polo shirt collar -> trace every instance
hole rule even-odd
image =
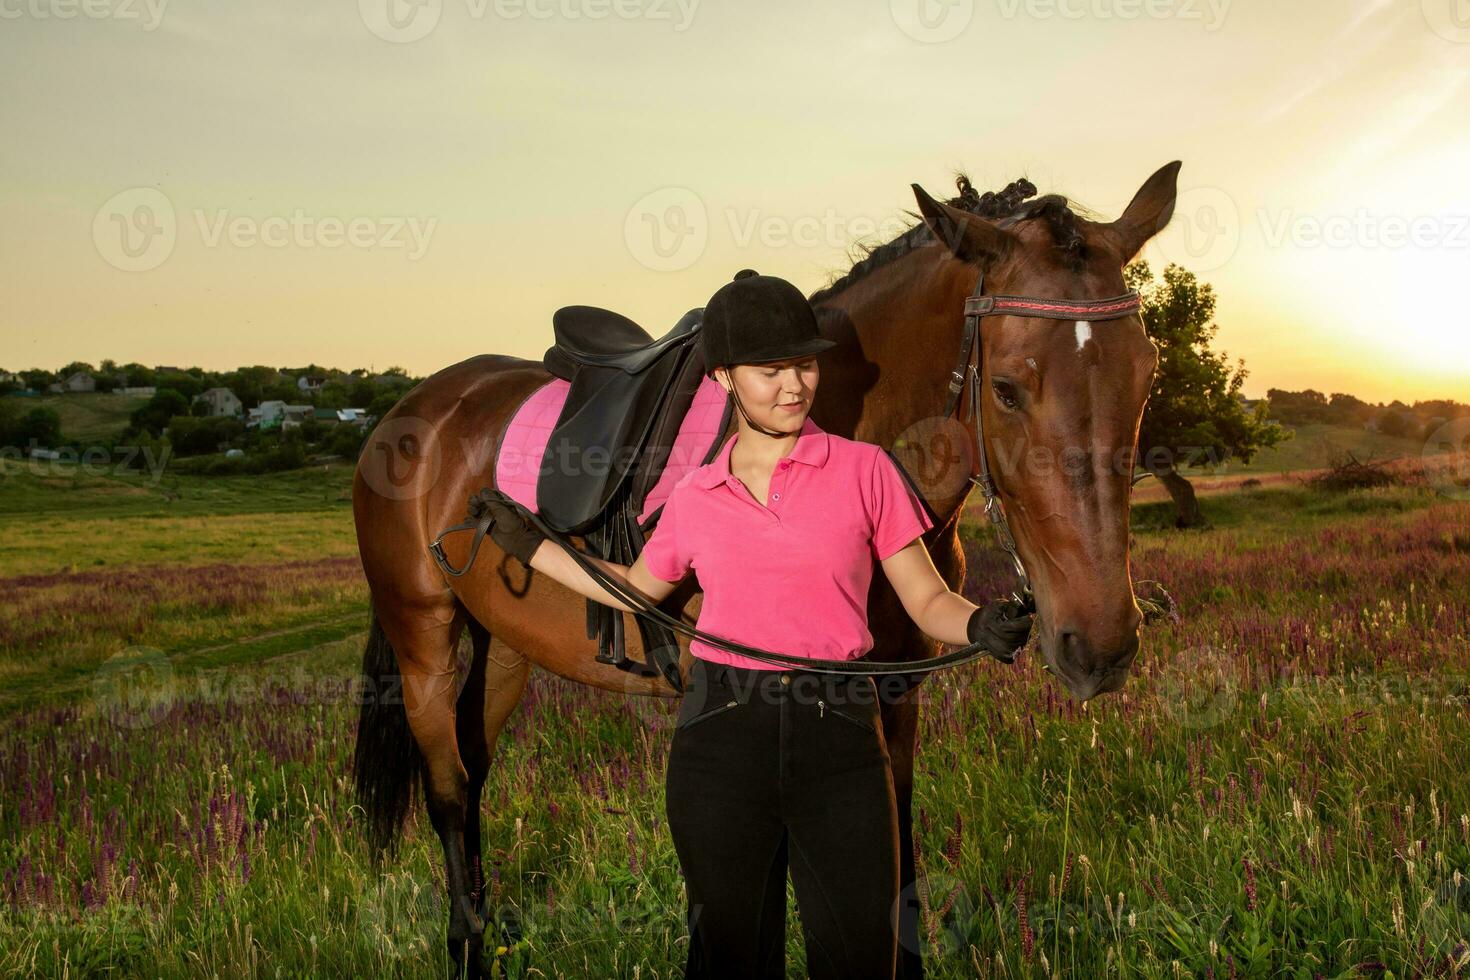
[[[820,468],[829,455],[829,436],[808,415],[803,424],[796,445],[787,459]],[[728,439],[717,456],[705,467],[699,470],[695,482],[702,487],[711,488],[723,482],[735,481],[730,469],[730,458],[733,446],[739,439],[738,434]]]

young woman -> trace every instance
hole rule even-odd
[[[861,659],[874,644],[866,623],[866,601],[876,560],[917,626],[933,638],[959,646],[981,641],[1001,659],[1013,656],[1029,635],[1032,618],[1008,601],[977,607],[944,585],[920,537],[933,523],[882,448],[824,432],[810,417],[820,375],[815,355],[835,343],[820,337],[814,311],[800,290],[782,279],[744,270],[710,298],[699,337],[707,370],[730,392],[739,411],[738,431],[713,461],[685,475],[665,503],[654,532],[631,567],[590,558],[657,603],[694,568],[704,595],[697,628],[754,647],[820,659]],[[874,681],[869,675],[837,675],[780,667],[694,641],[691,673],[673,737],[666,773],[666,812],[686,884],[690,935],[687,977],[783,977],[788,863],[801,915],[810,977],[891,979],[895,970],[899,858],[895,796]],[[526,521],[508,497],[496,496],[492,536],[504,550],[582,594],[632,612]]]

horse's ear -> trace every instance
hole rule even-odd
[[[1161,167],[1138,190],[1120,218],[1106,226],[1117,240],[1125,265],[1135,257],[1147,241],[1164,229],[1172,218],[1177,196],[1177,175],[1182,165],[1177,159]]]
[[[1003,258],[1017,243],[1012,234],[981,217],[934,200],[916,183],[911,185],[924,220],[937,239],[962,261],[982,261],[992,262]]]

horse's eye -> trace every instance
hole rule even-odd
[[[1017,410],[1020,403],[1018,394],[1012,382],[1000,379],[992,379],[991,385],[997,399],[1004,408],[1011,411]]]

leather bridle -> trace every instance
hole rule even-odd
[[[956,367],[951,373],[944,417],[952,416],[968,378],[971,414],[974,419],[980,474],[969,478],[983,492],[987,517],[996,528],[1001,544],[1012,559],[1021,587],[1012,597],[1025,608],[1035,611],[1028,577],[1009,528],[989,466],[980,408],[981,318],[992,315],[1013,315],[1062,320],[1103,320],[1119,318],[1138,311],[1141,305],[1136,290],[1103,300],[1058,300],[1019,296],[983,296],[983,271],[965,304],[963,338]],[[531,510],[517,505],[523,516],[570,555],[591,578],[628,605],[674,631],[734,653],[776,665],[829,674],[921,675],[993,655],[979,642],[945,655],[917,662],[833,661],[762,650],[705,632],[658,608],[637,591],[589,560]],[[445,530],[428,546],[432,556],[444,574],[457,577],[467,572],[490,525],[488,510],[478,518]],[[476,531],[465,566],[454,570],[441,548],[444,535],[459,530]]]
[[[983,495],[986,516],[995,529],[1000,544],[1011,558],[1020,587],[1011,597],[1016,601],[1034,609],[1034,599],[1029,578],[1020,557],[990,470],[980,402],[980,370],[982,359],[981,318],[992,315],[1009,315],[1071,321],[1092,321],[1116,319],[1139,312],[1140,295],[1133,289],[1117,296],[1095,300],[1059,300],[1013,295],[983,295],[985,275],[982,270],[964,308],[964,331],[958,361],[949,381],[949,391],[943,418],[952,417],[968,380],[970,412],[974,424],[980,475],[969,477]]]

